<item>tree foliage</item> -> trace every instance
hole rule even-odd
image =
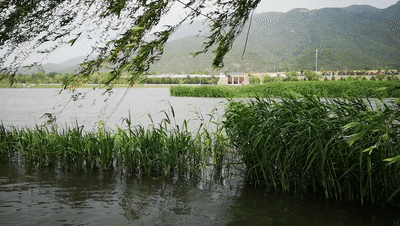
[[[183,22],[190,22],[199,17],[204,17],[210,27],[211,32],[196,55],[212,50],[214,54],[213,68],[222,68],[225,54],[230,50],[235,39],[241,31],[251,12],[261,0],[216,0],[212,1],[200,0],[189,0],[184,2],[179,0],[23,0],[0,0],[0,51],[2,55],[0,59],[0,73],[8,73],[15,74],[17,70],[32,53],[39,53],[46,57],[53,51],[61,46],[68,45],[74,45],[77,40],[96,37],[96,44],[90,54],[93,58],[87,58],[68,85],[72,87],[83,81],[88,80],[91,75],[106,65],[111,68],[111,78],[104,83],[109,86],[125,72],[129,72],[131,82],[147,71],[152,63],[159,59],[169,38],[179,27]],[[186,11],[186,16],[177,23],[165,26],[161,29],[155,29],[160,23],[163,17],[168,14],[173,5],[181,5]]]

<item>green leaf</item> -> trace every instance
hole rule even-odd
[[[392,158],[389,158],[382,160],[390,163],[387,164],[392,164],[400,161],[400,155],[397,156]]]
[[[393,198],[396,194],[400,192],[400,188],[399,188],[393,193],[392,194],[386,201],[387,202]]]
[[[77,34],[77,37],[67,42],[71,44],[71,46],[74,45],[74,44],[80,36],[82,32],[81,32]]]
[[[374,148],[375,150],[376,146],[375,144],[374,146],[372,146],[364,150],[363,152],[369,152],[369,154],[371,154]]]
[[[145,28],[143,27],[135,26],[137,27],[133,27],[132,30],[133,31],[137,32],[145,30]]]
[[[343,127],[344,130],[346,130],[357,126],[361,123],[357,122],[352,122],[350,123],[349,123],[344,126]]]
[[[74,45],[74,44],[78,38],[77,38],[70,40],[68,43],[72,45],[70,46]]]
[[[384,91],[388,89],[387,87],[382,87],[380,88],[374,90],[376,91]]]
[[[350,146],[351,146],[357,141],[361,139],[366,133],[366,131],[362,131],[356,134],[351,135],[347,137],[347,142],[349,145]]]

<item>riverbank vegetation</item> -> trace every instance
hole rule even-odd
[[[31,167],[54,167],[63,170],[84,170],[121,168],[130,172],[136,172],[147,174],[158,172],[166,175],[174,171],[184,171],[197,172],[210,163],[220,167],[229,151],[227,139],[221,132],[221,128],[217,128],[212,132],[206,129],[205,125],[201,124],[197,131],[193,132],[188,131],[188,122],[184,121],[183,126],[173,125],[173,120],[167,113],[165,119],[158,124],[154,124],[146,128],[140,125],[132,126],[130,117],[124,119],[125,129],[120,128],[116,131],[111,132],[101,128],[96,132],[89,132],[84,130],[83,126],[61,129],[54,126],[37,126],[33,129],[27,128],[6,128],[0,124],[0,162],[21,161]]]
[[[269,186],[279,190],[290,191],[298,193],[309,192],[319,193],[333,199],[375,204],[389,202],[398,205],[400,200],[400,162],[396,162],[396,156],[400,157],[400,103],[391,107],[380,101],[374,103],[369,100],[352,98],[324,99],[307,96],[301,99],[293,98],[284,98],[280,100],[264,99],[251,99],[247,101],[230,101],[225,115],[226,119],[225,124],[226,132],[247,167],[248,180],[258,184]]]
[[[356,97],[360,96],[367,97],[380,97],[384,98],[395,97],[400,97],[400,82],[396,80],[370,81],[372,80],[349,80],[344,82],[338,81],[308,81],[286,82],[269,82],[257,85],[235,86],[214,86],[194,87],[180,86],[170,87],[171,96],[209,97],[230,98],[267,97],[277,97],[296,96],[300,97],[306,95],[315,95],[323,97],[334,97],[351,96]]]
[[[117,168],[127,172],[148,174],[157,173],[168,175],[173,172],[200,172],[206,165],[211,164],[220,167],[226,164],[245,164],[246,181],[259,186],[301,194],[311,192],[336,200],[382,205],[386,203],[399,205],[400,199],[400,103],[387,103],[374,99],[366,99],[346,97],[335,99],[321,99],[314,96],[305,96],[302,98],[288,97],[277,100],[265,98],[255,98],[247,100],[230,100],[225,113],[222,119],[212,118],[208,123],[201,119],[200,127],[193,131],[188,131],[188,122],[184,121],[183,125],[174,125],[174,108],[160,123],[145,127],[132,125],[129,117],[124,119],[124,126],[115,131],[108,131],[100,127],[97,132],[85,132],[83,128],[78,126],[67,129],[45,126],[37,126],[33,129],[25,128],[6,128],[0,125],[0,162],[24,161],[29,167],[53,167],[63,170],[80,171]],[[213,131],[207,124],[213,124]]]

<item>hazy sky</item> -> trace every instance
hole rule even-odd
[[[352,5],[369,5],[373,6],[377,8],[386,8],[390,6],[395,4],[398,0],[262,0],[256,10],[258,13],[274,11],[277,12],[286,12],[292,9],[296,8],[317,9],[329,7],[346,7]]]
[[[352,5],[370,5],[379,8],[386,8],[390,6],[395,4],[398,0],[262,0],[259,5],[255,12],[258,13],[275,11],[276,12],[286,12],[291,10],[295,8],[305,8],[310,10],[323,8],[330,7],[346,7]],[[81,40],[76,43],[73,47],[64,47],[54,53],[46,60],[44,60],[44,63],[49,62],[59,63],[67,60],[71,58],[80,56],[84,55],[91,50],[90,45],[85,41]],[[179,21],[184,15],[181,4],[176,3],[172,9],[170,14],[163,18],[164,24],[173,24]],[[28,62],[37,61],[37,58],[34,59]]]

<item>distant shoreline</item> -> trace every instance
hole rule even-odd
[[[0,84],[0,89],[4,89],[8,88],[13,89],[28,89],[49,88],[58,88],[62,89],[65,87],[61,84],[14,84],[10,87],[9,84]],[[142,84],[130,86],[126,84],[117,84],[112,87],[114,88],[168,88],[172,86],[177,86],[181,84]],[[100,89],[105,88],[104,86],[97,84],[87,84],[85,85],[77,88],[93,88]],[[198,84],[186,84],[183,86],[201,86]]]
[[[113,88],[169,88],[173,86],[209,86],[206,84],[136,84],[132,86],[125,84],[114,84]],[[0,83],[0,88],[58,88],[62,89],[65,87],[60,83],[54,83],[46,84],[48,83],[39,84],[35,84],[15,83],[11,86],[7,83]],[[251,76],[259,77],[261,79],[266,76],[272,76],[270,77],[276,76],[278,77],[285,74],[285,72],[269,72],[267,73],[254,73],[248,74],[232,75],[232,77],[246,77],[245,81],[248,80],[248,77]],[[343,78],[347,79],[349,77],[364,77],[369,81],[374,75],[323,75],[320,80],[326,78],[330,80],[335,76],[336,80]],[[98,88],[100,89],[107,88],[100,84],[86,84],[81,87],[77,88]],[[299,80],[303,80],[305,76],[299,75],[298,78]],[[400,75],[391,75],[393,76],[400,77]],[[217,84],[223,86],[226,84]]]

